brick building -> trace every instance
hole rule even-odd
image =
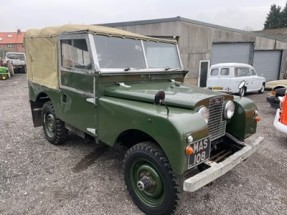
[[[18,28],[17,32],[0,32],[0,57],[2,57],[3,53],[8,51],[19,52],[24,52],[23,37],[24,39],[24,32],[21,32]]]

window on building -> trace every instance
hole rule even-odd
[[[8,38],[12,38],[12,34],[8,34],[7,36]]]
[[[7,47],[10,48],[14,48],[16,46],[13,44],[7,44]]]

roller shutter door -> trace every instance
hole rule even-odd
[[[253,66],[254,66],[256,70],[258,75],[263,75],[266,79],[266,81],[276,80],[279,78],[281,59],[281,51],[255,51],[254,54],[254,59]]]
[[[231,63],[229,62],[236,63],[243,63],[250,64],[252,61],[253,50],[254,48],[253,43],[216,43],[212,45],[212,53],[211,64],[213,65],[219,63]]]

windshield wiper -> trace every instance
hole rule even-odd
[[[126,67],[125,69],[124,67],[124,71],[128,71],[132,69],[130,67]]]
[[[177,71],[181,69],[179,68],[175,68],[165,67],[165,71]]]

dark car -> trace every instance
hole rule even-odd
[[[269,102],[272,108],[278,109],[280,105],[280,101],[278,97],[282,97],[286,95],[285,94],[286,88],[279,88],[272,90],[270,94],[271,95],[266,98],[267,102]]]

